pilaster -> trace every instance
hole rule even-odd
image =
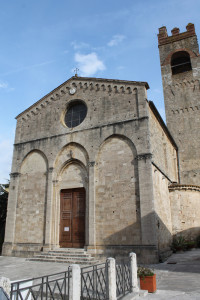
[[[137,156],[138,164],[139,179],[140,201],[141,224],[141,234],[142,244],[145,245],[157,245],[157,238],[155,230],[156,226],[156,223],[154,205],[153,185],[152,170],[151,157],[152,157],[151,153],[146,153]]]
[[[3,247],[3,255],[12,255],[12,247],[14,242],[15,236],[15,228],[16,212],[18,193],[18,189],[20,177],[20,173],[15,172],[10,174],[10,180],[9,195],[7,211],[6,225],[5,236]]]
[[[95,162],[91,161],[88,163],[89,169],[89,192],[88,215],[88,249],[94,249],[96,241],[95,232],[95,198],[94,181]]]
[[[44,245],[43,250],[50,250],[51,246],[51,238],[52,220],[52,211],[53,193],[53,185],[52,181],[53,177],[53,168],[49,168],[48,170],[47,177],[47,181],[46,200],[46,206],[45,210],[46,214],[45,221],[45,229],[44,236],[45,240],[44,241]]]

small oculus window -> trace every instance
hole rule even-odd
[[[87,112],[87,107],[84,103],[80,101],[75,101],[77,102],[72,103],[67,110],[66,114],[65,115],[65,124],[68,126],[66,127],[72,128],[77,126],[82,123],[86,116]]]
[[[184,72],[192,70],[190,58],[190,55],[185,51],[180,51],[175,53],[174,53],[171,58],[171,63],[172,75],[178,74]]]

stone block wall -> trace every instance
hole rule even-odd
[[[186,27],[187,31],[180,34],[178,27],[176,30],[172,30],[172,36],[168,36],[166,27],[160,28],[158,37],[159,43],[160,60],[164,95],[167,126],[178,146],[179,156],[180,180],[181,184],[190,184],[199,185],[200,179],[200,159],[199,155],[200,133],[200,120],[199,116],[200,106],[199,102],[200,90],[200,63],[199,48],[197,38],[195,31],[194,24],[189,23]],[[172,74],[171,59],[173,54],[181,53],[185,51],[188,55],[191,63],[191,70],[174,74]]]
[[[17,117],[17,125],[12,170],[11,190],[10,197],[12,204],[9,209],[4,248],[4,253],[23,255],[23,251],[34,251],[32,241],[36,242],[35,248],[38,252],[42,236],[43,240],[42,248],[47,250],[59,247],[60,197],[60,191],[64,189],[84,187],[86,192],[86,226],[85,247],[96,253],[100,251],[118,253],[121,244],[128,251],[135,245],[150,257],[156,261],[156,237],[154,231],[155,215],[153,211],[153,199],[150,145],[148,128],[149,124],[148,109],[146,98],[146,90],[149,86],[145,83],[73,77]],[[40,174],[34,173],[29,192],[23,177],[23,161],[32,153],[40,153],[46,162],[46,178],[45,192],[46,197],[45,212],[45,219],[42,212],[39,208],[39,220],[44,220],[44,228],[42,233],[38,233],[39,236],[28,239],[24,245],[20,246],[22,238],[15,211],[11,209],[18,205],[20,193],[15,192],[19,189],[26,190],[25,201],[29,198],[34,200],[34,205],[38,205],[34,197],[37,179],[41,179]],[[78,126],[71,129],[64,124],[64,117],[70,103],[77,100],[84,101],[87,107],[87,114],[85,120]],[[38,208],[34,207],[30,209],[32,219],[30,226],[34,226],[34,220],[38,221],[36,213]],[[70,93],[71,87],[75,88],[75,92]],[[38,202],[43,198],[38,194]],[[39,163],[34,163],[36,168]],[[22,230],[26,227],[24,223]]]
[[[173,182],[178,182],[178,170],[177,151],[177,147],[173,140],[169,135],[166,127],[163,121],[159,119],[161,118],[161,117],[153,112],[151,106],[152,108],[152,104],[150,102],[149,111],[149,126],[151,146],[152,156],[152,160],[155,165]]]
[[[198,186],[180,185],[173,185],[169,187],[171,206],[172,228],[173,235],[181,235],[188,239],[194,239],[198,236],[200,236],[200,212],[199,208],[200,198],[200,189]]]
[[[154,199],[154,205],[156,214],[157,224],[156,228],[158,239],[158,248],[160,252],[167,251],[171,245],[172,239],[172,228],[171,205],[169,195],[169,189],[168,187],[170,183],[168,179],[154,166],[152,166],[153,177]]]
[[[136,245],[141,243],[140,220],[140,206],[139,197],[138,174],[138,167],[136,157],[136,150],[133,144],[128,140],[122,137],[111,137],[104,142],[99,151],[95,169],[95,200],[96,204],[95,208],[96,220],[96,245]]]
[[[78,126],[78,132],[79,131],[93,128],[99,126],[117,123],[121,121],[126,121],[146,116],[146,104],[144,100],[146,97],[146,89],[148,88],[148,84],[144,82],[137,82],[90,78],[72,77],[73,78],[66,82],[47,95],[17,117],[18,122],[16,132],[15,144],[17,143],[59,135],[76,132],[77,128],[68,128],[65,124],[64,117],[70,103],[78,99],[84,101],[87,107],[87,115],[85,121]],[[76,89],[74,94],[70,94],[70,89],[72,88]]]

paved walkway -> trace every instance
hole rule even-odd
[[[66,271],[69,265],[67,264],[59,263],[43,262],[27,261],[26,258],[12,257],[0,256],[0,277],[6,277],[13,281],[27,279],[56,273]]]
[[[173,299],[189,300],[200,300],[200,249],[196,249],[194,250],[185,252],[172,255],[165,263],[154,265],[152,265],[156,274],[157,280],[157,292],[154,294],[149,294],[143,299],[150,300],[169,300]]]
[[[153,267],[157,277],[157,292],[154,294],[149,294],[143,299],[150,300],[174,300],[200,300],[200,249],[196,249],[194,250],[172,255],[165,263],[150,266]],[[65,271],[69,265],[55,263],[28,261],[24,258],[6,257],[0,256],[0,276],[9,277],[12,281],[26,279],[49,274]]]

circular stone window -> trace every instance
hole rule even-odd
[[[79,101],[80,102],[75,101],[77,102],[72,103],[69,107],[65,115],[65,124],[70,128],[76,127],[77,126],[82,123],[86,116],[87,112],[87,107],[84,103]]]

